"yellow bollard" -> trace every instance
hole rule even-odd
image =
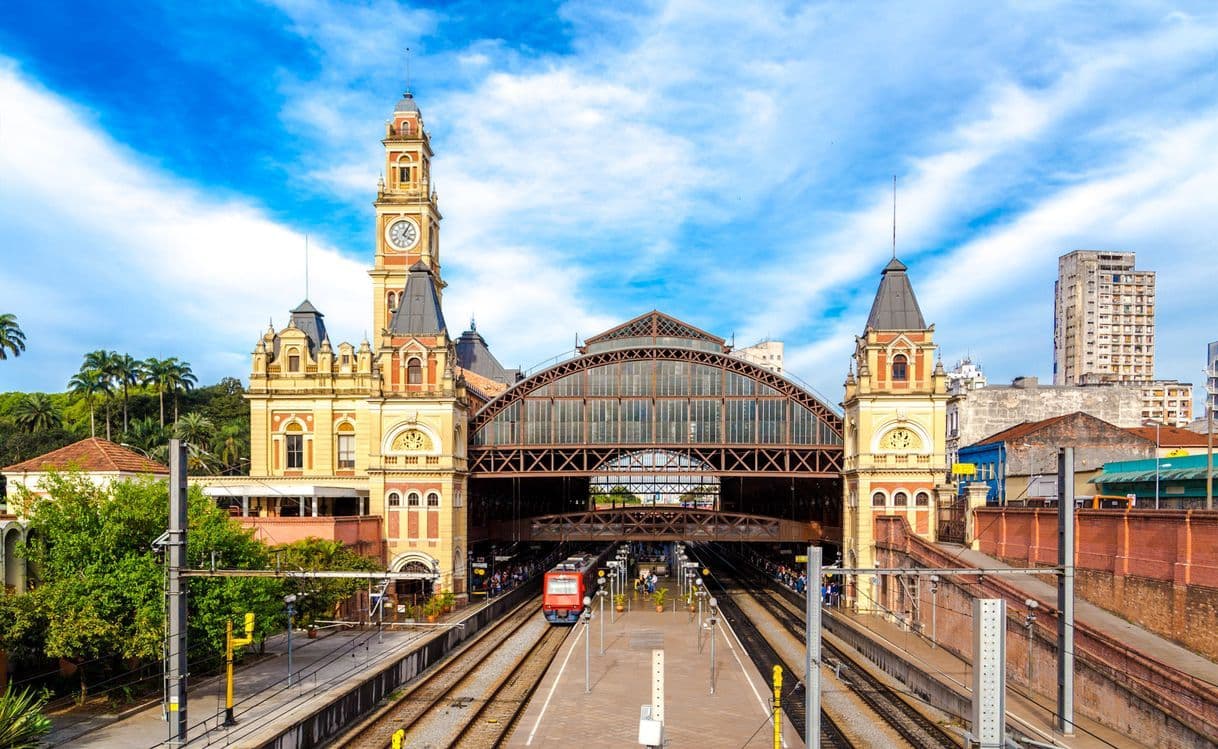
[[[392,736],[392,749],[402,749],[405,733],[404,729],[398,729]]]
[[[774,749],[781,749],[782,745],[781,733],[782,729],[781,706],[782,667],[778,665],[774,665],[772,674],[773,690],[773,701]]]
[[[226,635],[226,706],[224,726],[236,726],[234,712],[233,681],[233,670],[234,648],[247,645],[253,642],[254,620],[254,613],[247,613],[244,618],[245,638],[233,638],[233,623],[231,619],[227,620]]]

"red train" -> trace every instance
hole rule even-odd
[[[583,609],[583,597],[594,597],[597,587],[595,580],[601,561],[608,552],[606,551],[599,557],[586,553],[573,556],[561,562],[545,574],[543,582],[543,595],[542,610],[545,617],[551,624],[573,624],[577,622]]]

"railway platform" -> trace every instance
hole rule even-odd
[[[526,747],[577,746],[583,749],[638,747],[640,707],[651,703],[651,666],[653,646],[664,650],[664,734],[666,746],[711,749],[722,747],[774,747],[774,735],[770,717],[770,674],[760,674],[722,617],[715,629],[715,681],[712,695],[709,633],[704,629],[699,637],[698,616],[672,602],[660,614],[646,597],[632,600],[630,610],[620,614],[605,606],[604,652],[601,656],[600,620],[595,617],[589,626],[577,623],[540,684],[506,746],[515,748]],[[782,732],[783,746],[796,749],[805,745],[784,715]],[[661,586],[676,590],[676,581],[661,580]],[[585,693],[585,665],[591,690]],[[784,674],[784,683],[789,686],[794,674]]]

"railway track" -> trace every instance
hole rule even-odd
[[[393,734],[400,729],[406,730],[403,746],[416,748],[458,746],[495,747],[504,741],[569,630],[549,625],[537,615],[541,599],[538,595],[521,604],[478,636],[451,654],[394,700],[330,746],[354,749],[382,749],[391,745]],[[506,667],[503,658],[511,661]]]
[[[962,747],[963,743],[960,737],[944,728],[912,705],[896,690],[871,674],[853,653],[838,647],[827,638],[822,638],[822,656],[836,661],[845,666],[855,693],[870,709],[913,747]],[[747,593],[780,622],[787,631],[802,642],[806,636],[806,622],[803,599],[793,592],[777,589],[765,576],[752,571],[751,567],[716,554],[723,563],[731,567],[736,579]]]
[[[785,674],[791,675],[782,696],[783,709],[802,739],[806,741],[805,730],[805,708],[802,693],[802,684],[797,684],[793,675],[799,673],[781,658],[755,624],[743,614],[730,595],[720,595],[718,599],[719,609],[729,620],[746,652],[757,666],[765,673],[774,665],[781,665]],[[830,715],[822,710],[821,717],[821,746],[826,748],[853,749],[854,745]],[[717,578],[711,578],[708,582],[726,592]]]

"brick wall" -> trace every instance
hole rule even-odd
[[[1127,512],[1079,510],[1076,514],[1076,592],[1079,597],[1217,661],[1218,657],[1218,512],[1131,510]],[[1017,566],[1055,565],[1057,509],[1005,508],[978,508],[976,518],[978,549]]]
[[[1075,711],[1130,736],[1131,745],[1174,747],[1211,747],[1218,743],[1218,686],[1199,680],[1156,658],[1129,649],[1125,644],[1075,620]],[[1025,595],[1000,576],[977,577],[969,576],[944,576],[932,602],[929,584],[918,586],[919,610],[929,612],[933,605],[937,613],[937,640],[940,646],[971,662],[973,641],[972,602],[974,598],[1005,598],[1008,603],[1007,640],[1007,680],[1016,690],[1032,689],[1051,701],[1056,696],[1056,679],[1058,610],[1041,600],[1030,637],[1024,623]],[[877,566],[959,568],[962,562],[949,552],[912,534],[904,517],[876,518]],[[915,608],[898,585],[881,585],[887,594],[884,604],[899,616]],[[928,612],[912,624],[927,633]],[[1032,671],[1029,683],[1028,664]]]

